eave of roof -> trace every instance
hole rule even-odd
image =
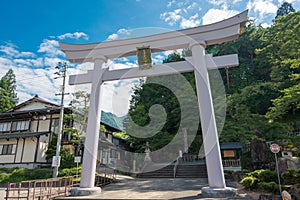
[[[50,132],[48,131],[44,131],[46,132],[37,132],[23,133],[13,134],[9,133],[5,134],[0,134],[0,139],[5,139],[20,138],[36,137],[38,137],[42,135],[50,134]]]

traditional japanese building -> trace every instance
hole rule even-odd
[[[46,153],[48,146],[53,134],[57,134],[58,130],[60,107],[57,105],[37,96],[37,95],[32,98],[3,113],[0,113],[0,167],[16,167],[35,168],[41,166],[48,165],[46,158]],[[64,110],[66,113],[70,112],[69,108]]]
[[[34,168],[45,166],[51,166],[51,160],[46,160],[46,152],[53,137],[53,135],[58,133],[60,106],[40,97],[36,95],[32,98],[0,114],[0,167],[11,168],[15,167]],[[122,123],[117,117],[110,113],[102,112],[103,117],[100,123],[105,126],[106,130],[105,132],[100,134],[101,136],[99,139],[102,146],[98,154],[99,162],[106,164],[114,163],[123,157],[120,148],[124,149],[125,141],[117,137],[113,136],[113,132],[120,132],[122,129]],[[76,149],[78,144],[73,142],[72,137],[69,133],[64,132],[62,136],[62,148],[66,148],[70,150],[70,153],[79,152]],[[63,127],[76,128],[80,128],[80,125],[73,120],[69,120]],[[69,108],[64,108],[64,114],[71,114],[72,110]],[[81,141],[81,148],[83,148],[85,132],[83,133]],[[82,150],[79,154],[82,156]]]

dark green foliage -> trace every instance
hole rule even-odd
[[[10,69],[0,80],[0,112],[6,111],[7,110],[15,106],[18,101],[17,97],[16,88],[16,80],[15,75],[12,69]]]
[[[274,194],[278,194],[279,190],[279,186],[276,182],[272,181],[273,182],[262,182],[258,183],[257,187],[260,189],[262,189],[268,192],[270,192]]]
[[[277,175],[275,171],[273,171],[266,169],[267,170],[262,169],[261,170],[257,170],[253,172],[248,173],[247,176],[255,177],[258,181],[259,182],[271,182],[273,181],[277,182]]]
[[[291,185],[295,184],[300,183],[300,170],[298,170],[290,169],[286,171],[281,174],[281,178],[282,178],[284,184]]]
[[[295,12],[295,10],[292,5],[293,4],[287,3],[289,2],[284,2],[281,6],[277,11],[277,14],[275,18],[277,18],[277,17],[286,15],[291,12]]]
[[[5,182],[18,182],[28,180],[44,179],[51,178],[52,176],[52,170],[50,169],[32,169],[18,168],[14,168],[16,169],[12,169],[10,173],[8,169],[7,173],[4,173],[0,174],[0,182],[4,183]]]
[[[278,183],[276,171],[266,170],[260,169],[262,170],[257,170],[246,174],[246,176],[242,179],[240,183],[247,189],[255,190],[256,189],[262,189],[268,192],[270,192],[274,193],[278,192],[279,188],[277,184]]]

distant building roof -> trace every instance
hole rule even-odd
[[[118,117],[115,115],[109,112],[106,112],[102,111],[101,114],[101,121],[102,123],[107,125],[111,127],[120,131],[123,131],[124,127],[123,125],[124,119],[126,117]]]
[[[242,144],[240,143],[220,143],[220,149],[224,149],[222,150],[229,149],[242,149]]]
[[[14,107],[6,111],[7,112],[12,112],[17,111],[24,107],[29,105],[35,102],[37,103],[38,102],[43,104],[45,108],[48,106],[51,108],[59,108],[59,105],[58,105],[47,100],[42,98],[37,95],[34,96],[34,97],[26,101],[21,103]]]

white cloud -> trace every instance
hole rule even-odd
[[[109,35],[107,39],[108,40],[117,40],[118,38],[118,34],[114,33],[110,35]]]
[[[118,116],[123,116],[128,113],[130,98],[131,100],[131,95],[133,91],[132,89],[136,84],[138,81],[138,79],[126,79],[128,80],[114,81],[106,82],[102,87],[103,92],[102,95],[102,100],[103,100],[101,104],[103,110],[108,112],[112,112]]]
[[[276,14],[278,9],[276,5],[274,4],[273,4],[272,0],[252,0],[254,1],[249,1],[247,5],[247,9],[252,10],[256,13],[258,14],[259,18],[258,20],[260,21],[264,16],[264,15],[269,14]]]
[[[58,56],[62,56],[65,54],[59,49],[59,45],[58,41],[54,40],[52,40],[44,39],[42,43],[40,45],[38,51],[40,53],[46,53],[47,56],[54,57]]]
[[[271,27],[271,25],[266,23],[262,23],[261,25],[263,28],[267,28]]]
[[[120,29],[116,32],[118,33],[114,33],[108,36],[107,40],[111,40],[124,39],[129,38],[127,37],[131,35],[131,31],[127,29],[123,28],[121,29]]]
[[[188,5],[186,9],[189,10],[194,9],[198,7],[198,3],[194,2],[190,5]]]
[[[175,0],[172,0],[168,2],[167,7],[169,8],[173,6],[174,3],[175,5]]]
[[[82,32],[76,32],[72,33],[66,33],[62,35],[56,37],[61,40],[69,38],[74,39],[78,39],[83,38],[84,40],[88,40],[89,38],[87,34]]]
[[[171,26],[175,25],[177,21],[178,21],[183,17],[179,14],[182,12],[182,9],[177,9],[171,12],[165,12],[160,15],[160,18],[164,20],[166,22]]]
[[[217,9],[211,8],[213,9],[209,9],[202,18],[203,24],[204,25],[209,24],[220,21],[233,16],[239,13],[238,11],[232,10],[223,10]]]
[[[21,52],[19,51],[17,46],[11,43],[6,43],[5,45],[1,45],[0,48],[0,52],[1,52],[5,54],[7,55],[5,56],[18,58],[23,57],[34,57],[35,55],[34,53],[30,52]]]
[[[196,15],[192,16],[188,19],[183,18],[180,24],[180,27],[184,29],[187,28],[195,27],[200,25],[200,19],[197,18],[199,17],[198,14],[194,14]]]

